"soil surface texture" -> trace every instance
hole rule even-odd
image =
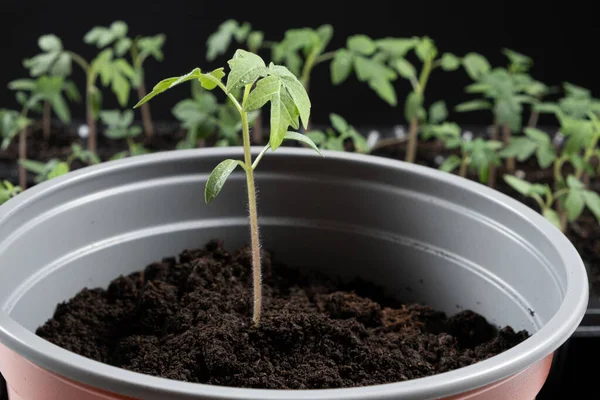
[[[107,288],[84,289],[69,301],[58,305],[53,317],[36,331],[39,336],[64,348],[94,360],[133,371],[178,380],[224,386],[281,389],[314,389],[352,387],[388,383],[428,376],[470,365],[498,354],[520,343],[530,335],[525,331],[516,332],[510,327],[495,328],[482,316],[467,310],[450,317],[425,305],[405,304],[382,296],[382,290],[358,279],[348,284],[312,271],[304,273],[273,262],[270,253],[263,252],[263,315],[259,328],[252,324],[252,275],[249,248],[242,248],[233,253],[228,252],[220,242],[212,241],[203,248],[186,250],[176,258],[167,258],[147,266],[145,270],[116,278]]]

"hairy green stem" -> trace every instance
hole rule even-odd
[[[533,110],[530,115],[527,126],[530,128],[535,128],[537,125],[539,117],[539,112]]]
[[[414,163],[416,158],[418,138],[419,121],[417,116],[414,116],[410,122],[409,136],[407,146],[405,161],[410,163]],[[420,75],[416,92],[419,96],[423,96],[430,75],[433,68],[433,58],[427,58],[424,63],[424,65]]]
[[[241,108],[240,113],[242,122],[243,136],[244,158],[247,186],[249,209],[252,260],[253,276],[253,299],[253,322],[256,327],[260,324],[262,305],[262,287],[260,245],[256,195],[252,161],[251,148],[247,112]],[[247,85],[242,102],[244,105],[250,91],[251,85]]]
[[[315,65],[316,65],[329,60],[333,59],[336,53],[336,51],[330,51],[332,52],[327,52],[320,55],[315,58],[314,66]]]
[[[469,164],[471,160],[469,156],[464,156],[462,159],[460,166],[459,172],[459,176],[464,177],[466,177],[467,173],[467,169]]]
[[[131,54],[135,71],[139,79],[137,90],[138,100],[143,99],[147,93],[145,85],[143,69],[142,67],[146,57],[145,53],[140,53],[135,43],[131,47]],[[145,102],[141,107],[142,122],[146,136],[151,138],[154,134],[154,131],[152,121],[149,103]]]
[[[95,153],[96,151],[96,130],[92,99],[92,92],[94,89],[94,83],[96,76],[89,63],[84,58],[73,52],[68,52],[74,62],[78,64],[83,70],[86,76],[86,116],[88,128],[88,149]]]
[[[505,146],[509,145],[511,141],[511,131],[509,126],[506,122],[503,126],[503,141]],[[515,158],[513,157],[508,157],[505,162],[505,167],[509,173],[511,173],[515,171],[516,165]]]
[[[405,157],[405,161],[413,164],[416,158],[417,144],[418,123],[418,119],[415,115],[412,119],[410,123],[409,135]]]
[[[86,89],[86,113],[88,129],[88,150],[95,153],[97,145],[96,144],[96,126],[94,113],[93,106],[92,95],[94,88],[95,75],[91,70],[88,74]]]
[[[495,188],[496,184],[496,166],[494,163],[490,163],[489,169],[488,186],[492,188]],[[498,135],[499,127],[497,122],[495,120],[493,127],[492,126],[491,140],[493,141],[497,141],[498,139]]]
[[[28,128],[26,127],[20,131],[19,136],[19,159],[24,161],[27,157],[27,140]],[[19,165],[19,185],[23,190],[27,189],[27,172],[25,168],[21,165]]]
[[[581,180],[584,173],[585,166],[587,166],[594,155],[598,141],[600,138],[600,134],[596,134],[593,138],[589,145],[586,149],[584,153],[583,161],[582,166],[576,169],[575,177],[579,180]]]
[[[49,102],[48,101],[44,101],[43,110],[42,122],[43,134],[44,139],[47,140],[49,139],[51,132],[51,106]]]

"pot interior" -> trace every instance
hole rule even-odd
[[[301,268],[313,268],[350,279],[359,276],[382,286],[388,294],[409,302],[422,302],[451,314],[467,308],[484,315],[492,323],[535,332],[558,311],[569,283],[566,265],[544,229],[494,195],[477,184],[426,169],[371,157],[317,157],[305,151],[283,151],[266,155],[256,173],[262,241],[264,248],[273,252],[274,259]],[[207,206],[204,201],[204,185],[212,169],[226,156],[242,156],[240,148],[217,151],[180,151],[81,170],[35,188],[0,213],[0,306],[16,322],[32,331],[51,317],[57,304],[74,296],[81,288],[105,287],[118,275],[140,270],[153,261],[180,253],[185,248],[200,247],[213,238],[223,240],[226,248],[234,250],[248,241],[245,176],[239,171],[233,173],[217,199]]]

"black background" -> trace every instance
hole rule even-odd
[[[91,59],[96,49],[83,43],[82,36],[94,25],[108,25],[117,18],[129,23],[130,35],[166,33],[165,58],[162,64],[150,59],[146,64],[147,86],[151,87],[160,79],[188,72],[194,67],[211,68],[225,65],[227,56],[208,64],[205,59],[205,40],[224,19],[232,18],[251,22],[254,28],[264,31],[267,40],[280,40],[286,28],[316,27],[324,23],[333,24],[335,31],[329,50],[343,46],[348,35],[363,33],[375,38],[390,36],[401,37],[428,35],[434,39],[441,52],[448,51],[461,55],[471,51],[481,52],[496,66],[504,65],[506,61],[500,50],[505,47],[530,55],[534,61],[533,76],[547,84],[558,85],[565,81],[587,87],[595,93],[600,91],[600,81],[595,56],[599,29],[591,9],[582,1],[559,2],[507,1],[377,1],[335,2],[331,1],[249,2],[159,0],[146,2],[119,0],[89,1],[1,0],[0,88],[13,79],[27,76],[21,60],[38,52],[36,41],[41,34],[53,33],[62,38],[66,47]],[[315,68],[311,86],[312,112],[314,123],[327,122],[328,112],[338,112],[354,124],[404,124],[402,105],[409,84],[402,79],[397,82],[400,105],[394,109],[381,100],[365,85],[353,78],[337,88],[330,84],[328,64],[322,64]],[[462,89],[469,81],[463,71],[449,73],[439,70],[433,75],[427,90],[426,100],[429,105],[433,100],[444,99],[452,106],[467,98]],[[183,86],[153,100],[151,104],[155,118],[171,119],[171,106],[189,93],[189,87]],[[490,115],[484,113],[466,115],[454,114],[450,117],[459,122],[488,123]],[[0,107],[15,107],[14,94],[3,88],[0,92]],[[106,90],[105,108],[116,107],[113,95]],[[83,74],[75,68],[74,80],[83,84]],[[76,108],[75,117],[83,117],[83,112]]]

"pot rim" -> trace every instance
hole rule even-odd
[[[557,312],[542,328],[520,344],[498,355],[469,366],[427,377],[400,382],[354,388],[295,390],[247,389],[177,381],[130,371],[86,358],[42,339],[10,318],[4,310],[0,313],[0,342],[25,358],[52,372],[93,387],[103,388],[122,395],[146,398],[159,398],[166,395],[177,395],[185,398],[238,399],[259,398],[267,400],[278,399],[322,399],[395,398],[400,395],[410,398],[414,396],[444,396],[460,393],[498,381],[522,370],[550,354],[571,336],[583,318],[587,305],[589,293],[587,273],[580,256],[570,241],[544,217],[517,200],[479,183],[431,168],[377,156],[324,150],[326,158],[401,169],[418,176],[432,178],[484,196],[501,207],[509,208],[526,220],[553,243],[568,272],[564,298]],[[13,213],[53,192],[94,176],[109,174],[132,168],[179,159],[193,159],[201,156],[227,158],[236,158],[242,154],[242,147],[225,147],[167,151],[112,161],[80,169],[37,185],[23,192],[0,207],[0,224]],[[268,157],[319,157],[310,149],[282,147]],[[263,148],[252,147],[252,155],[257,155]]]

